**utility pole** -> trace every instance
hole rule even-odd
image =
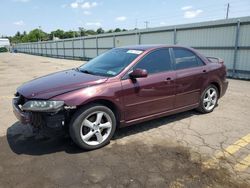
[[[138,21],[136,17],[135,24],[135,43],[137,43],[137,41],[138,31],[136,30],[138,30],[137,26],[138,28]]]
[[[41,26],[39,26],[39,39],[37,39],[41,41],[42,40],[41,33]]]
[[[228,19],[229,13],[230,4],[228,2],[227,6],[226,19]]]
[[[76,34],[74,28],[72,29],[73,33],[73,38],[77,37],[76,36]]]
[[[147,30],[149,22],[149,21],[144,21],[146,28]]]

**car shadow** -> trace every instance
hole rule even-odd
[[[9,146],[13,152],[17,154],[35,155],[42,155],[59,152],[63,151],[70,154],[82,153],[83,152],[87,152],[89,151],[84,151],[75,145],[67,134],[61,134],[61,132],[56,132],[51,136],[44,136],[43,133],[39,134],[33,134],[31,127],[23,125],[17,122],[7,129],[7,141]],[[128,127],[121,128],[117,130],[112,140],[117,140],[127,136],[135,134],[159,127],[160,126],[184,119],[192,116],[201,115],[197,112],[193,110],[185,112],[165,117],[160,118],[142,123],[138,124]]]
[[[187,118],[192,117],[190,116],[203,115],[195,110],[191,110],[189,111],[183,112],[176,114],[159,118],[141,123],[126,127],[121,128],[117,130],[113,138],[114,139],[120,139],[120,138],[135,134],[153,129],[163,125],[171,123],[177,121]]]

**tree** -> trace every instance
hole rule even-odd
[[[78,37],[79,36],[78,32],[70,30],[70,31],[65,32],[64,34],[64,38],[69,38]]]
[[[113,33],[113,30],[111,29],[106,32],[108,33]]]
[[[29,42],[44,41],[49,40],[53,40],[53,37],[56,37],[62,39],[67,38],[71,38],[75,37],[93,35],[105,33],[104,29],[100,28],[99,27],[96,31],[94,30],[87,30],[82,27],[79,27],[77,32],[72,30],[66,31],[59,29],[52,31],[49,33],[47,33],[43,31],[40,29],[35,29],[31,31],[28,34],[25,30],[22,34],[19,30],[14,36],[10,36],[8,37],[11,43]],[[116,28],[115,30],[109,29],[111,30],[106,31],[106,33],[111,33],[115,32],[128,31],[125,29]]]
[[[14,43],[23,42],[21,41],[22,37],[20,31],[16,31],[18,32],[12,37],[9,37],[9,39],[11,43]]]
[[[14,36],[19,37],[21,36],[21,35],[20,31],[17,31],[16,35]]]
[[[116,32],[121,32],[121,29],[119,28],[117,28],[113,31]]]
[[[85,36],[86,35],[86,31],[83,27],[79,27],[79,30],[80,36]]]
[[[102,28],[98,28],[96,32],[98,33],[96,34],[103,34],[105,32]]]
[[[64,31],[59,29],[56,30],[51,32],[51,36],[53,39],[53,35],[55,37],[57,37],[61,39],[65,38],[64,37]]]
[[[98,34],[93,30],[87,30],[86,33],[86,35],[93,35]]]
[[[29,36],[28,36],[26,31],[24,31],[22,35],[21,42],[29,42]]]
[[[30,31],[28,35],[29,35],[28,38],[29,38],[29,42],[33,42],[40,41],[48,40],[48,38],[47,34],[40,29],[35,29],[31,31]]]

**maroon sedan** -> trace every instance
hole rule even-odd
[[[179,46],[149,45],[133,46],[117,48],[111,50],[93,59],[87,63],[75,69],[63,71],[45,76],[26,83],[17,89],[16,97],[13,100],[14,113],[21,123],[26,124],[30,124],[38,129],[45,128],[60,128],[65,127],[69,129],[70,135],[74,142],[82,148],[90,150],[102,147],[109,142],[115,131],[119,127],[126,126],[156,118],[193,109],[197,109],[203,113],[208,113],[213,111],[217,104],[219,98],[223,96],[228,86],[228,82],[226,79],[226,68],[222,60],[215,58],[209,58],[202,55],[193,49]]]

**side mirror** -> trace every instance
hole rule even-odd
[[[132,78],[141,78],[149,76],[148,75],[147,70],[143,69],[136,69],[134,70],[133,70],[129,73],[129,77]]]

